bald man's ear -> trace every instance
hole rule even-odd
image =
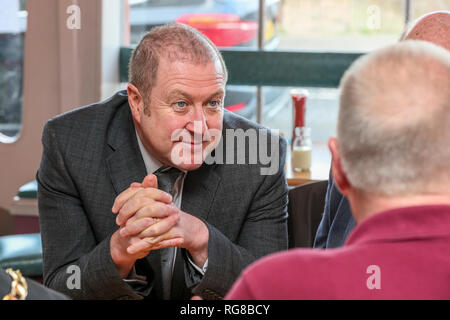
[[[351,187],[351,186],[343,170],[341,165],[341,161],[338,147],[338,143],[337,139],[332,137],[329,140],[328,146],[332,155],[332,172],[334,181],[341,193],[345,196],[347,196]]]
[[[130,107],[130,108],[134,121],[138,123],[139,124],[141,124],[141,116],[145,106],[143,98],[140,93],[138,89],[133,85],[132,84],[128,84],[127,89],[128,99]]]

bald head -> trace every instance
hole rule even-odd
[[[450,11],[440,11],[427,14],[419,18],[412,26],[408,32],[404,36],[403,40],[421,40],[431,42],[438,45],[443,47],[450,51]]]
[[[411,194],[437,193],[441,190],[450,190],[450,149],[446,147],[450,138],[450,52],[427,41],[401,41],[401,42],[377,51],[358,59],[345,74],[341,83],[340,109],[338,123],[338,136],[342,167],[353,187],[367,193],[388,196]]]

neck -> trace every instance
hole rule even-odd
[[[393,197],[381,196],[375,196],[360,192],[361,191],[356,191],[351,195],[349,195],[349,199],[356,222],[360,223],[364,220],[378,213],[398,208],[415,206],[432,205],[450,205],[450,193],[442,194],[410,195]]]

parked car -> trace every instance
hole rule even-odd
[[[221,49],[230,49],[238,47],[256,48],[258,36],[258,20],[259,0],[129,0],[130,8],[130,16],[131,42],[136,45],[143,35],[153,27],[173,22],[184,23],[197,29],[207,36],[217,46]],[[244,86],[228,85],[224,103],[227,109],[237,113],[249,119],[256,120],[256,111],[257,107],[256,88],[251,86]],[[274,50],[278,45],[279,41],[276,31],[277,19],[280,0],[266,0],[265,36],[265,50]],[[273,114],[290,102],[289,92],[286,88],[268,87],[263,89],[264,95],[264,117],[266,121],[268,115]]]

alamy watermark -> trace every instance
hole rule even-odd
[[[366,272],[367,274],[371,274],[368,278],[366,282],[366,285],[369,290],[373,290],[375,289],[380,290],[381,288],[381,270],[379,266],[377,265],[371,265],[367,267]]]
[[[66,273],[70,275],[66,281],[66,285],[69,290],[73,290],[77,289],[77,290],[81,289],[81,270],[79,266],[75,265],[71,265],[66,269]]]
[[[80,30],[81,28],[81,8],[77,5],[71,5],[67,7],[66,12],[69,16],[66,21],[66,25],[69,30]]]
[[[250,128],[246,130],[240,129],[226,129],[224,137],[221,130],[213,129],[206,130],[203,134],[199,133],[203,125],[201,121],[194,121],[194,136],[185,129],[175,130],[171,137],[172,142],[180,142],[173,147],[171,154],[171,160],[175,165],[186,164],[196,164],[200,165],[204,162],[208,164],[261,164],[260,175],[274,175],[279,171],[280,163],[280,143],[279,130],[259,129]]]
[[[368,7],[366,12],[368,16],[366,24],[369,30],[380,30],[381,28],[381,10],[379,6],[376,5],[372,5]]]

